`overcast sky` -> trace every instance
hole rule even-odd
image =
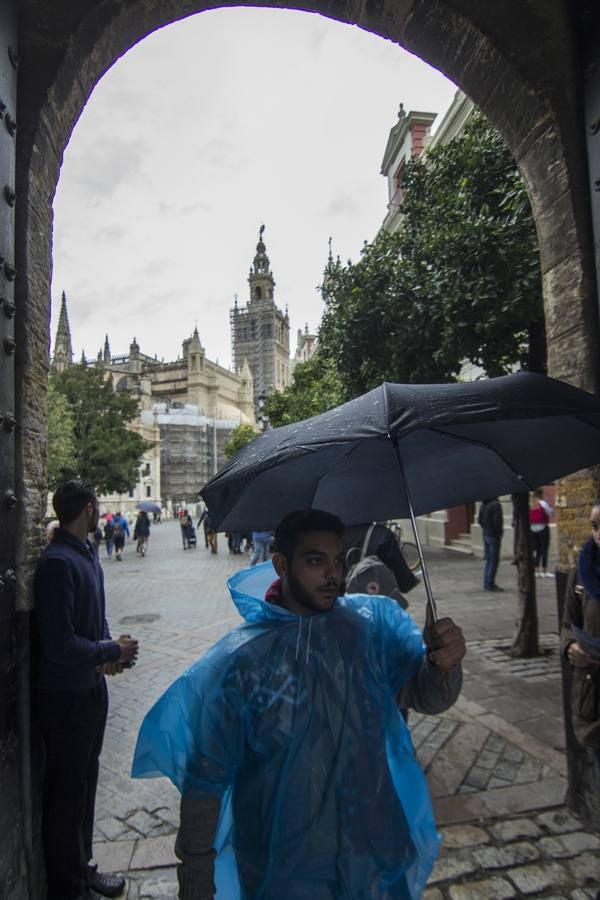
[[[400,101],[408,109],[437,112],[439,121],[457,89],[438,72],[395,45],[358,29],[302,12],[236,8],[206,12],[155,32],[119,60],[98,84],[74,130],[65,155],[55,201],[52,342],[55,335],[61,292],[66,291],[74,352],[94,358],[108,331],[112,354],[126,353],[134,335],[144,353],[169,360],[181,354],[181,343],[197,326],[208,357],[230,365],[229,311],[236,293],[243,304],[248,298],[247,278],[261,224],[276,283],[275,301],[289,310],[292,353],[298,328],[316,329],[323,306],[317,290],[326,262],[330,235],[335,256],[357,259],[364,241],[373,239],[386,213],[387,189],[380,167],[390,128],[395,124]]]

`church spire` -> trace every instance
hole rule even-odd
[[[70,328],[68,318],[65,292],[62,291],[61,305],[54,347],[53,360],[53,365],[57,371],[62,371],[73,362],[73,357]]]
[[[108,334],[106,334],[105,338],[103,354],[103,361],[105,365],[110,365],[111,359],[110,348],[109,343]]]

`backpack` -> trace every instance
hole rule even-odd
[[[375,594],[387,596],[397,601],[402,608],[408,608],[408,602],[400,591],[396,577],[391,569],[376,555],[365,555],[375,525],[371,525],[366,534],[360,554],[360,559],[354,564],[349,563],[358,548],[354,547],[349,550],[347,556],[349,567],[345,579],[346,593],[354,593]]]
[[[117,521],[114,525],[114,536],[117,537],[121,535],[123,531],[122,525],[121,523]]]

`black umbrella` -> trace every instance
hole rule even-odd
[[[148,513],[152,513],[161,514],[161,507],[157,503],[149,501],[141,501],[136,504],[136,508],[140,510]]]
[[[565,383],[528,372],[493,379],[444,385],[406,385],[386,383],[356,399],[316,417],[264,433],[240,451],[201,491],[218,530],[272,530],[289,511],[312,506],[335,513],[348,525],[404,517],[414,516],[488,497],[529,490],[600,461],[600,403],[596,397]]]

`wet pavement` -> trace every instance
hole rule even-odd
[[[514,660],[510,655],[510,640],[516,608],[515,569],[501,562],[498,580],[505,593],[490,593],[482,591],[482,561],[444,549],[427,552],[431,580],[441,616],[450,614],[464,630],[468,645],[463,693],[455,706],[439,718],[411,714],[409,722],[416,751],[427,775],[444,847],[424,895],[429,900],[458,900],[513,897],[594,898],[600,889],[600,835],[587,829],[562,806],[566,787],[560,672],[554,579],[537,580],[541,656],[531,660]],[[218,555],[211,555],[200,539],[197,548],[183,551],[178,524],[168,521],[154,528],[146,558],[138,557],[131,542],[126,547],[123,561],[105,560],[109,619],[113,634],[128,632],[141,640],[140,661],[135,668],[109,681],[111,700],[97,802],[95,852],[101,870],[127,873],[129,900],[176,898],[174,839],[179,817],[179,795],[166,779],[131,780],[129,774],[137,732],[146,711],[176,676],[240,620],[224,586],[228,576],[248,563],[247,557],[230,555],[221,536]],[[421,625],[424,619],[425,594],[421,585],[410,593],[410,611]]]

